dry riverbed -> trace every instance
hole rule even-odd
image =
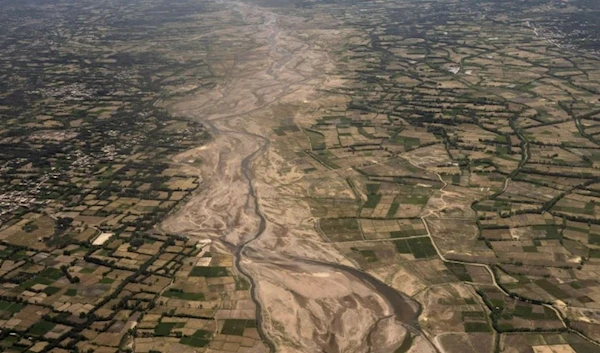
[[[283,125],[304,126],[311,123],[311,112],[346,103],[345,98],[324,93],[323,89],[344,83],[332,74],[337,64],[327,45],[350,33],[330,30],[333,18],[314,19],[310,22],[248,4],[230,3],[231,12],[242,17],[245,24],[243,31],[234,29],[219,34],[229,36],[244,36],[258,44],[252,50],[241,52],[228,48],[211,59],[216,69],[228,64],[217,87],[197,92],[193,95],[165,101],[164,105],[174,114],[197,120],[209,126],[214,137],[210,145],[184,153],[177,161],[184,166],[187,160],[202,160],[199,172],[203,182],[198,193],[184,206],[161,225],[163,230],[202,239],[209,238],[227,246],[236,257],[236,270],[250,280],[263,337],[268,346],[281,352],[392,352],[403,343],[409,332],[419,335],[416,318],[420,309],[417,303],[357,269],[332,245],[323,241],[317,232],[308,202],[311,182],[279,153],[279,146],[272,141],[273,129]],[[417,335],[412,348],[421,352],[433,351],[428,342]],[[333,173],[325,177],[333,183],[339,183],[341,176]],[[347,189],[338,191],[354,197]]]

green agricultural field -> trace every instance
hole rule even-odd
[[[172,330],[176,328],[180,328],[184,327],[184,324],[182,323],[168,322],[170,323],[160,323],[156,326],[154,330],[154,334],[157,336],[168,336],[170,335]]]
[[[216,266],[211,267],[205,266],[195,266],[190,273],[190,276],[195,277],[222,277],[229,276],[229,273],[227,269],[228,268]]]
[[[427,237],[422,237],[420,238],[413,238],[405,240],[395,240],[394,242],[396,249],[399,253],[412,254],[418,259],[430,257],[437,255],[437,253],[431,242],[431,240]]]
[[[229,335],[242,336],[246,328],[256,328],[256,323],[254,320],[232,319],[226,319],[223,326],[221,330],[221,334]]]
[[[202,330],[197,330],[193,335],[188,337],[184,337],[180,339],[179,343],[190,346],[195,347],[204,347],[209,345],[213,337],[213,333],[208,331]]]
[[[367,199],[363,206],[365,208],[375,208],[378,204],[381,199],[381,195],[373,194],[369,194]]]
[[[28,333],[34,336],[42,336],[44,335],[54,328],[56,324],[46,321],[41,321],[36,323],[32,326],[29,328]]]
[[[465,332],[491,332],[492,328],[485,322],[465,322],[464,324],[464,328]]]

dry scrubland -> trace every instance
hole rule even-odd
[[[75,12],[76,21],[59,21],[41,12],[17,22],[20,4],[6,4],[15,17],[2,23],[6,50],[0,75],[9,91],[0,95],[2,175],[0,345],[5,351],[190,352],[475,352],[596,352],[600,350],[600,220],[596,208],[599,201],[600,61],[588,52],[576,52],[570,35],[558,35],[549,13],[559,17],[590,13],[587,2],[491,5],[475,1],[275,2],[165,2],[154,0],[113,4],[91,1],[75,11],[66,1],[43,8]],[[32,36],[38,55],[28,60]],[[41,84],[31,72],[44,73],[48,83]]]

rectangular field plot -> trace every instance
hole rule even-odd
[[[358,211],[359,207],[358,203],[351,199],[327,199],[311,198],[307,201],[310,207],[312,215],[315,217],[342,218],[346,218],[355,217]]]
[[[202,293],[192,293],[184,292],[183,290],[173,289],[169,289],[162,294],[163,296],[171,298],[175,298],[190,301],[201,301],[205,300],[205,295]]]
[[[398,240],[392,241],[396,247],[396,249],[399,253],[406,254],[412,253],[416,259],[426,258],[438,255],[431,241],[427,236],[422,238],[413,238],[405,240]]]
[[[419,186],[406,185],[391,183],[368,183],[366,186],[367,200],[364,201],[361,213],[361,217],[380,218],[400,218],[416,217],[428,201],[433,192],[433,188],[425,185]]]
[[[362,238],[359,222],[356,218],[324,218],[319,221],[320,228],[329,240],[333,242],[350,241],[361,240]]]
[[[154,330],[154,334],[157,336],[169,336],[174,328],[180,328],[184,327],[184,323],[176,322],[161,322],[156,326]]]
[[[567,221],[566,227],[563,232],[564,237],[581,243],[592,250],[600,248],[600,225],[594,224],[590,224],[581,222]],[[593,254],[589,254],[594,258]]]
[[[229,276],[227,269],[228,268],[216,266],[211,267],[207,266],[196,266],[191,269],[190,276],[195,277],[224,277]]]
[[[485,229],[504,228],[509,227],[513,228],[536,225],[553,225],[558,222],[562,222],[562,220],[558,218],[556,220],[551,214],[547,213],[541,214],[528,214],[514,215],[510,217],[502,218],[497,218],[486,220],[481,220],[481,228]]]
[[[543,268],[537,276],[535,273],[535,268],[519,266],[502,266],[512,271],[522,267],[522,274],[514,275],[518,281],[503,284],[505,288],[512,293],[518,294],[520,297],[545,302],[552,302],[559,300],[568,303],[574,307],[589,308],[597,308],[600,301],[600,289],[597,283],[590,281],[581,281],[572,279],[558,280],[554,277],[540,278],[538,275],[543,275]],[[569,275],[566,270],[564,275]],[[584,265],[583,271],[587,270]]]
[[[313,150],[324,150],[326,147],[325,140],[325,136],[320,132],[312,130],[305,130],[305,133],[308,137],[310,141],[312,151]]]
[[[332,155],[331,159],[335,159],[335,164],[343,169],[345,168],[361,166],[372,164],[376,161],[389,158],[390,157],[390,153],[381,148],[379,145],[366,145],[364,146],[354,146],[328,150]]]
[[[9,318],[14,314],[18,312],[23,308],[23,304],[17,303],[13,303],[5,301],[0,301],[0,318],[5,319]]]
[[[414,219],[382,220],[361,219],[360,222],[366,240],[368,240],[395,238],[402,238],[426,235],[428,234],[423,223],[418,217]]]
[[[560,237],[561,230],[559,225],[532,225],[534,226],[514,227],[482,228],[482,237],[489,240],[505,240],[538,239],[559,239]]]
[[[596,209],[596,203],[600,202],[600,200],[592,197],[584,196],[574,194],[572,195],[568,195],[558,201],[552,208],[553,211],[558,212],[564,214],[576,216],[584,218],[590,218],[595,219],[597,214]]]
[[[228,335],[243,336],[245,329],[252,328],[256,328],[256,324],[255,320],[235,319],[226,319],[221,330],[220,334]]]
[[[466,265],[457,263],[445,263],[445,265],[451,273],[453,273],[459,280],[464,281],[470,282],[474,280],[473,279],[470,273],[469,273]]]
[[[344,255],[356,262],[365,270],[383,268],[392,265],[404,264],[413,261],[417,258],[410,250],[408,246],[406,252],[399,252],[394,240],[385,240],[381,241],[370,241],[348,242],[338,243],[337,245]],[[415,246],[417,255],[423,256],[417,259],[424,259],[422,244],[421,246]],[[456,278],[447,273],[442,274],[448,278]],[[446,268],[443,268],[439,271],[442,271]],[[407,240],[401,240],[405,242]]]
[[[197,330],[192,336],[180,338],[182,339],[178,343],[194,347],[204,347],[210,344],[213,335],[212,332],[207,331],[203,330]]]
[[[30,335],[37,336],[43,336],[54,328],[56,324],[46,321],[40,321],[31,326],[28,332]]]

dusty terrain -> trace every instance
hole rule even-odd
[[[217,87],[165,104],[172,113],[195,119],[210,126],[214,139],[208,146],[186,153],[177,160],[184,164],[189,160],[201,159],[202,186],[194,198],[161,225],[164,231],[211,239],[224,243],[235,253],[237,271],[251,279],[257,311],[265,341],[280,352],[391,352],[402,344],[409,330],[418,335],[415,325],[419,305],[408,297],[400,294],[362,272],[358,271],[330,244],[324,242],[315,229],[309,206],[303,199],[311,188],[310,182],[281,156],[270,140],[272,129],[282,125],[295,125],[310,121],[311,111],[345,103],[343,97],[329,95],[320,91],[341,83],[328,74],[336,65],[326,48],[314,43],[327,43],[329,38],[348,35],[327,29],[334,19],[325,17],[319,21],[325,27],[320,30],[302,23],[300,18],[279,15],[264,9],[241,3],[231,3],[231,11],[240,15],[250,24],[242,34],[234,30],[220,35],[245,36],[259,44],[253,50],[239,53],[232,48],[212,61],[221,68],[226,62],[228,67]],[[425,340],[416,339],[420,353],[433,350]],[[329,178],[341,178],[334,174]]]

